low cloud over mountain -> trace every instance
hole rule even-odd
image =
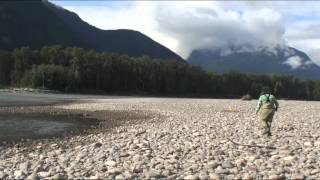
[[[316,30],[320,23],[319,2],[245,2],[222,2],[218,1],[210,2],[184,2],[180,1],[172,2],[143,2],[139,1],[124,4],[112,2],[112,9],[109,2],[104,2],[104,5],[95,6],[91,4],[91,7],[85,6],[76,6],[61,2],[66,8],[78,13],[83,19],[96,26],[105,29],[119,29],[124,28],[138,30],[146,34],[167,47],[168,47],[187,59],[193,50],[204,49],[224,49],[224,53],[230,53],[234,50],[245,52],[258,52],[264,49],[274,53],[276,47],[293,47],[302,50],[308,54],[315,63],[320,64],[320,53],[319,55],[320,34]]]

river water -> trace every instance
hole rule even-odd
[[[87,130],[98,126],[98,121],[93,119],[85,119],[75,116],[71,117],[63,116],[56,116],[34,115],[5,115],[1,114],[0,117],[0,140],[3,141],[12,140],[29,139],[48,138],[65,136],[71,134],[78,134]]]
[[[16,93],[12,92],[8,92],[0,89],[0,107],[3,106],[22,106],[43,105],[47,105],[51,104],[60,103],[76,100],[80,100],[87,101],[98,99],[100,100],[107,99],[109,99],[131,98],[132,97],[123,96],[119,96],[97,95],[92,95],[70,94],[60,94],[40,93],[20,92]]]
[[[28,115],[0,114],[0,141],[7,140],[30,139],[43,138],[47,138],[60,136],[64,136],[67,134],[73,133],[77,134],[98,125],[98,121],[91,119],[85,119],[75,116],[71,117],[63,116],[37,115]],[[60,94],[39,93],[19,92],[20,93],[1,91],[0,89],[0,107],[11,106],[23,106],[46,105],[58,103],[62,103],[77,100],[88,101],[96,99],[105,99],[124,98],[120,96],[111,96],[89,95]]]

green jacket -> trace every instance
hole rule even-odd
[[[265,94],[263,95],[262,95],[259,97],[258,104],[256,112],[256,114],[260,112],[261,108],[267,101],[267,97],[269,96],[269,99],[270,101],[273,105],[275,109],[278,109],[279,105],[277,101],[277,100],[274,95],[270,94]]]

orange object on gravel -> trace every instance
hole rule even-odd
[[[223,110],[223,112],[241,112],[239,110],[235,109],[227,109]]]

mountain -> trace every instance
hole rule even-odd
[[[199,65],[204,69],[208,71],[221,73],[226,72],[241,72],[261,74],[271,74],[292,75],[300,78],[307,79],[320,79],[320,67],[313,63],[309,57],[304,53],[296,49],[289,47],[285,47],[281,48],[279,47],[271,51],[265,49],[261,49],[257,51],[242,51],[234,49],[230,50],[221,49],[219,50],[194,50],[189,57],[187,61],[192,64]]]
[[[34,48],[39,48],[43,46],[52,45],[74,46],[102,51],[124,54],[135,57],[139,57],[145,55],[152,57],[150,58],[174,59],[180,62],[185,62],[182,58],[162,45],[153,40],[147,36],[139,32],[131,30],[102,30],[90,25],[82,20],[78,15],[46,1],[0,1],[0,49],[11,50],[18,47],[27,46]],[[105,17],[109,18],[113,17]]]

